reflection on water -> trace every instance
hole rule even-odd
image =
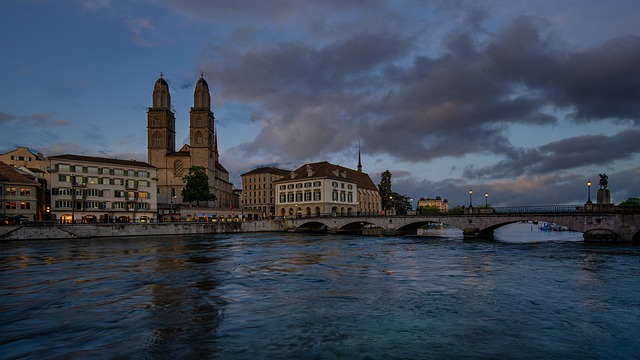
[[[0,249],[0,359],[70,358],[201,359],[307,358],[407,359],[412,358],[634,358],[640,351],[640,302],[638,281],[640,250],[632,246],[597,246],[580,243],[581,233],[543,234],[521,223],[496,231],[497,241],[464,241],[457,230],[439,229],[425,237],[373,237],[291,234],[243,234],[190,237],[134,238],[66,241],[6,242]]]

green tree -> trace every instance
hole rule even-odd
[[[424,206],[418,207],[418,213],[423,214],[438,214],[440,213],[440,209],[438,206],[432,205],[430,206]]]
[[[216,201],[216,196],[209,190],[209,180],[204,167],[198,166],[190,167],[188,174],[182,178],[186,184],[181,193],[183,200],[187,202],[191,202],[195,201],[198,207],[200,201]]]
[[[390,204],[391,208],[396,210],[396,215],[403,215],[412,210],[412,207],[410,199],[408,196],[400,194],[396,192],[392,192]]]
[[[634,197],[630,197],[632,198],[629,198],[625,201],[619,204],[621,206],[640,206],[640,198]]]
[[[459,205],[449,210],[449,214],[455,215],[459,214],[463,214],[464,212],[464,207]]]
[[[391,171],[387,170],[381,174],[381,179],[378,185],[378,187],[382,201],[382,210],[386,210],[390,204],[391,200],[390,198],[393,196],[392,189],[392,184],[391,180],[392,176]]]

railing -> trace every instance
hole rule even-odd
[[[537,214],[542,213],[567,213],[584,212],[584,205],[544,205],[540,206],[523,206],[501,207],[494,207],[495,213],[533,213]]]

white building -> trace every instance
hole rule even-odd
[[[118,221],[122,222],[157,221],[157,185],[156,168],[144,162],[76,155],[49,156],[51,173],[51,220],[68,223],[75,219],[75,223],[84,222],[109,222]]]
[[[276,192],[276,215],[284,217],[352,216],[363,215],[379,215],[381,210],[381,200],[379,192],[369,175],[361,171],[361,165],[357,171],[325,162],[306,164],[291,172],[286,176],[279,180],[274,181]]]

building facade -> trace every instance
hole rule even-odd
[[[420,198],[417,203],[418,209],[422,207],[429,207],[437,209],[440,212],[444,213],[448,212],[449,208],[449,204],[447,199],[443,199],[439,196],[438,195],[435,199],[429,198]]]
[[[242,181],[242,204],[245,209],[251,210],[255,210],[259,217],[264,218],[272,217],[276,215],[276,195],[274,186],[274,182],[288,175],[291,171],[272,167],[260,167],[245,173],[241,175]]]
[[[144,222],[157,220],[157,179],[156,168],[144,162],[77,155],[50,156],[51,180],[50,186],[51,198],[51,216],[52,220],[64,223],[97,222]]]
[[[41,206],[38,201],[38,195],[40,186],[39,182],[30,178],[10,165],[0,162],[0,196],[2,200],[0,218],[0,224],[8,224],[19,223],[23,221],[33,221],[42,220],[38,210]]]
[[[49,160],[41,153],[35,153],[35,154],[26,147],[17,146],[16,149],[0,155],[0,161],[1,161],[8,165],[16,168],[23,167],[27,168],[33,172],[39,177],[41,177],[48,181],[49,181],[48,174]]]
[[[358,171],[325,162],[319,162],[304,165],[279,180],[274,181],[276,192],[276,215],[283,217],[306,217],[380,215],[381,211],[381,198],[378,190],[368,174],[362,172],[359,164]]]
[[[148,110],[147,122],[148,134],[148,163],[157,168],[158,184],[157,193],[159,208],[168,209],[178,206],[183,203],[181,192],[185,185],[183,178],[189,171],[191,167],[199,166],[205,168],[209,181],[210,191],[215,195],[217,200],[208,204],[209,207],[227,208],[232,206],[234,200],[233,187],[229,180],[229,173],[219,161],[217,138],[214,115],[210,106],[211,99],[208,84],[201,75],[196,84],[194,94],[194,105],[190,111],[189,142],[176,151],[175,129],[176,123],[175,117],[171,107],[171,100],[168,83],[164,80],[161,74],[154,87],[152,98],[152,106]]]

